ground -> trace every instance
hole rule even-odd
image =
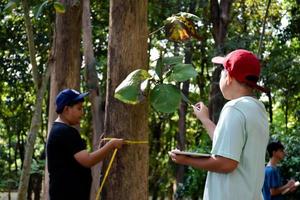
[[[0,200],[8,200],[9,198],[8,193],[0,193]],[[17,200],[17,192],[12,192],[11,195],[11,200]]]

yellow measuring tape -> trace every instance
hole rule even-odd
[[[119,149],[115,149],[112,156],[106,171],[104,177],[100,186],[97,192],[96,199],[97,200],[99,200],[100,194],[103,188],[105,182],[107,178],[109,172],[111,168],[113,162],[115,158],[116,154],[118,150]],[[148,144],[148,141],[140,141],[128,140],[124,140],[124,143],[127,144]],[[108,141],[114,138],[104,138],[101,140],[106,141]]]

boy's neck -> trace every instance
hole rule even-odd
[[[59,115],[55,121],[56,122],[64,123],[65,124],[69,125],[69,124],[66,119],[63,119],[65,118],[61,115]]]
[[[242,97],[247,97],[245,96],[256,98],[256,97],[253,93],[249,92],[242,92],[238,93],[233,93],[231,96],[230,100],[236,99]]]
[[[269,166],[273,166],[276,167],[279,161],[279,160],[274,157],[273,157],[269,160],[268,164]]]
[[[244,84],[240,83],[234,79],[233,80],[230,86],[228,96],[229,94],[230,100],[231,100],[246,96],[250,96],[251,97],[256,98],[255,93],[254,95],[253,89],[249,87]]]

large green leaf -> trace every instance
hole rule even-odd
[[[180,90],[173,85],[169,84],[163,84],[155,86],[153,90],[151,90],[150,95],[150,100],[151,104],[154,108],[156,110],[160,112],[169,113],[176,111],[176,110],[179,106],[181,99],[181,97]]]
[[[162,79],[163,72],[164,70],[164,66],[162,62],[162,58],[159,58],[157,61],[155,68],[155,72],[160,79]]]
[[[164,22],[165,26],[164,25],[167,39],[177,42],[183,42],[188,40],[192,37],[193,37],[198,40],[202,40],[203,38],[197,33],[195,23],[194,21],[199,22],[197,21],[201,21],[200,18],[195,15],[188,13],[187,13],[182,12],[167,18]]]
[[[55,9],[56,12],[61,14],[65,13],[66,9],[65,11],[65,6],[61,3],[57,1],[53,3],[55,4],[53,5]]]
[[[141,85],[144,81],[150,77],[149,73],[145,70],[141,69],[137,69],[129,74],[116,89],[115,92],[114,97],[125,103],[132,104],[136,104],[140,102],[143,94],[142,93],[145,88],[142,91],[141,86]]]
[[[156,74],[158,75],[161,80],[163,76],[163,75],[171,69],[172,69],[173,65],[180,63],[182,63],[183,59],[183,56],[175,56],[171,57],[167,57],[159,58],[157,61],[157,63],[155,69]]]
[[[197,72],[191,64],[184,64],[180,63],[180,64],[175,65],[172,72],[171,76],[170,76],[173,80],[181,82],[188,80],[197,76]]]
[[[183,59],[183,56],[175,56],[171,57],[163,57],[162,59],[162,63],[167,65],[171,65],[175,64],[182,63]]]

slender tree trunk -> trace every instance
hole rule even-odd
[[[211,0],[210,5],[211,14],[211,18],[213,25],[213,36],[216,44],[217,54],[224,54],[224,45],[227,34],[227,28],[230,21],[230,11],[232,0],[220,0],[220,4],[218,0]],[[210,116],[212,120],[216,123],[218,121],[220,113],[222,108],[225,103],[225,100],[222,95],[218,84],[221,70],[222,69],[216,66],[213,72],[211,83],[212,82],[210,94],[210,102],[209,106]]]
[[[181,103],[179,109],[178,131],[177,138],[177,148],[181,150],[185,150],[186,148],[186,117],[188,104],[184,101],[181,101]],[[184,183],[185,166],[183,165],[178,165],[176,169],[176,187],[178,190],[179,185]],[[185,63],[187,64],[191,64],[192,62],[192,54],[191,50],[192,48],[190,43],[186,45],[185,56]],[[190,81],[186,81],[182,83],[182,87],[181,91],[188,99],[189,91],[189,87]],[[183,198],[176,195],[175,199],[181,199]]]
[[[37,98],[36,97],[35,110],[32,119],[30,129],[28,135],[26,144],[25,149],[25,154],[22,171],[19,184],[18,195],[18,200],[26,200],[27,198],[27,191],[28,187],[31,168],[32,157],[34,149],[35,140],[41,124],[41,117],[42,109],[43,97],[45,93],[47,86],[50,74],[50,70],[48,67],[43,78],[42,84],[38,91]]]
[[[47,86],[50,74],[49,68],[47,68],[42,80],[43,80],[41,86],[39,80],[41,79],[38,72],[35,54],[34,40],[32,27],[29,15],[29,6],[27,0],[23,0],[22,5],[24,12],[24,18],[26,29],[26,31],[30,56],[30,60],[32,67],[32,71],[34,83],[37,95],[36,96],[35,110],[32,119],[30,129],[28,133],[27,140],[25,148],[25,152],[21,175],[19,184],[18,193],[18,200],[26,200],[30,174],[31,168],[31,164],[34,148],[35,140],[41,124],[41,119],[42,107],[43,97],[46,90],[46,86]]]
[[[162,133],[163,122],[160,118],[160,120],[156,120],[156,118],[154,115],[153,118],[150,126],[151,126],[150,130],[152,130],[152,137],[149,142],[150,142],[150,152],[154,155],[162,151],[161,146],[160,140]],[[152,173],[153,181],[149,181],[155,184],[151,185],[148,186],[152,189],[151,190],[152,200],[156,200],[160,197],[158,197],[159,191],[159,184],[156,184],[159,180],[161,177],[159,172],[157,173],[156,173],[159,169],[159,163],[157,162],[155,162],[152,170],[153,171]]]
[[[131,140],[148,140],[148,102],[145,101],[137,105],[128,105],[121,102],[114,98],[114,90],[129,73],[138,68],[147,69],[147,40],[148,36],[147,25],[147,0],[135,1],[112,0],[110,8],[109,42],[107,90],[106,103],[105,123],[104,130],[106,136],[113,137],[119,137]],[[132,144],[126,145],[119,151],[113,164],[108,178],[104,186],[104,190],[102,194],[103,199],[110,200],[119,200],[123,199],[138,200],[144,200],[148,199],[148,144]],[[104,161],[104,171],[105,171],[109,158]]]
[[[94,55],[92,40],[92,36],[90,6],[90,0],[84,0],[83,3],[83,18],[82,22],[83,34],[83,42],[84,58],[86,74],[86,80],[88,89],[90,93],[90,98],[92,113],[92,120],[93,132],[92,136],[93,150],[98,149],[99,145],[99,139],[103,131],[104,112],[101,108],[101,98],[98,78],[96,68],[96,61]],[[92,175],[93,179],[90,198],[92,200],[94,200],[96,197],[97,190],[99,186],[101,167],[101,163],[100,163],[92,167]]]
[[[57,116],[55,109],[55,98],[59,91],[65,88],[70,88],[79,89],[80,83],[80,68],[81,64],[80,47],[81,36],[82,14],[82,0],[61,0],[60,2],[64,4],[66,11],[64,14],[57,14],[56,18],[52,48],[50,57],[51,75],[50,95],[49,104],[48,131],[50,131],[52,126],[53,122]],[[47,200],[48,198],[49,180],[48,175],[47,164],[46,162],[45,175],[44,199]]]
[[[24,18],[27,36],[30,59],[30,62],[32,66],[32,74],[36,91],[39,89],[41,81],[40,82],[41,78],[37,67],[36,57],[35,55],[36,53],[34,41],[34,37],[33,33],[32,26],[29,14],[30,11],[29,8],[28,0],[22,0],[22,5],[24,13]]]
[[[261,54],[263,47],[263,40],[265,33],[265,27],[267,19],[270,6],[271,2],[271,0],[268,0],[268,4],[267,5],[265,14],[263,22],[262,31],[260,37],[258,51],[257,55],[260,60],[262,58]]]

